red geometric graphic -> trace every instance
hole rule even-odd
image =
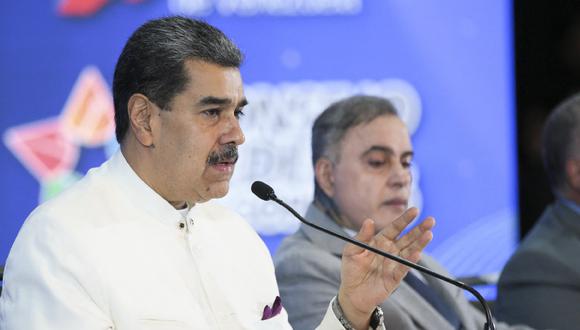
[[[108,0],[63,0],[59,5],[58,9],[58,13],[62,16],[89,16],[99,11],[103,7],[104,7]]]
[[[57,10],[59,15],[69,17],[85,17],[90,16],[96,13],[102,9],[110,0],[62,0],[59,5]],[[125,1],[133,4],[141,2],[143,0],[129,0]]]
[[[78,160],[79,152],[79,148],[68,139],[62,132],[61,125],[58,119],[51,119],[24,125],[7,130],[4,136],[4,143],[30,172],[34,176],[41,182],[49,180],[65,173],[70,172],[74,169]]]

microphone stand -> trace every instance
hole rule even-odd
[[[317,225],[308,221],[283,201],[277,198],[273,192],[268,197],[286,209],[303,223],[309,226],[355,245],[368,250],[386,258],[390,259],[429,275],[451,284],[467,291],[477,298],[477,299],[484,309],[486,318],[486,322],[484,326],[484,330],[496,330],[495,325],[493,322],[491,311],[482,295],[474,288],[464,283],[445,276],[435,272],[423,266],[416,264],[397,256],[386,253],[380,250],[356,240],[339,234]]]

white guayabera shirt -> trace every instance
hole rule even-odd
[[[66,330],[143,329],[290,329],[285,311],[267,320],[261,321],[265,305],[271,306],[279,293],[269,252],[255,231],[238,215],[211,202],[194,206],[184,216],[144,183],[128,165],[119,151],[113,157],[62,194],[34,210],[21,229],[9,255],[5,270],[4,287],[0,301],[0,328],[5,330],[20,329]],[[330,308],[319,329],[343,329]]]

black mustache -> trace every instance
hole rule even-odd
[[[238,159],[238,150],[237,145],[233,144],[227,144],[223,149],[210,153],[207,160],[207,165],[214,165],[220,163],[228,162],[232,163],[236,163]]]

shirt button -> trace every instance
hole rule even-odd
[[[179,224],[179,228],[182,229],[185,227],[185,224],[181,222]]]

